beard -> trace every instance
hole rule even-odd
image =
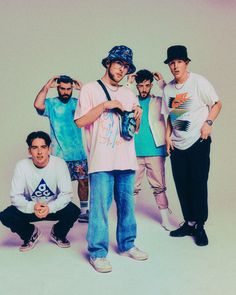
[[[110,79],[116,83],[119,83],[123,78],[123,76],[121,76],[121,78],[117,80],[115,77],[115,75],[114,75],[110,72],[110,68],[108,68],[108,75]]]
[[[148,92],[139,92],[139,95],[141,99],[145,99],[150,95],[150,91]]]
[[[67,94],[65,95],[61,95],[59,91],[58,93],[58,97],[61,102],[66,103],[68,102],[72,95],[72,93],[68,95]]]

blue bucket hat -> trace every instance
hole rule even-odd
[[[129,65],[129,69],[127,73],[127,74],[131,74],[135,72],[136,70],[136,68],[133,63],[133,54],[132,50],[129,47],[122,45],[118,46],[116,46],[112,48],[109,52],[107,57],[102,60],[102,64],[106,69],[107,65],[107,62],[110,62],[116,60],[120,60],[128,63]]]

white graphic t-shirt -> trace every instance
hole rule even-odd
[[[120,136],[119,121],[118,116],[111,111],[104,111],[101,115],[95,122],[84,128],[86,140],[86,148],[88,156],[88,161],[89,173],[105,171],[120,170],[137,170],[137,163],[133,139],[129,141],[125,140]],[[92,82],[82,87],[80,96],[74,118],[76,120],[84,115],[99,104],[107,101],[104,91],[98,83],[99,82]],[[132,91],[126,87],[122,86],[116,91],[112,91],[107,88],[112,100],[119,100],[122,104],[125,110],[130,111],[132,110],[134,106],[138,104],[138,101]]]
[[[179,149],[184,150],[193,145],[200,137],[200,131],[204,123],[208,116],[210,108],[219,100],[215,90],[209,81],[202,76],[192,73],[190,73],[189,77],[185,83],[178,90],[174,80],[167,84],[167,85],[164,89],[164,96],[162,108],[162,113],[165,115],[169,115],[172,127],[172,135],[171,135],[174,146]]]

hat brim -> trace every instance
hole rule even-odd
[[[106,69],[107,67],[107,63],[111,62],[115,60],[121,60],[126,62],[126,61],[120,58],[112,58],[112,59],[107,57],[102,60],[102,64]],[[129,69],[127,73],[127,74],[131,74],[135,72],[136,71],[136,67],[132,64],[129,63]]]
[[[168,64],[172,61],[176,59],[183,60],[184,61],[188,61],[188,62],[192,60],[188,58],[178,57],[174,57],[176,58],[167,59],[163,62],[166,64]]]

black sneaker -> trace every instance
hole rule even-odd
[[[41,234],[40,230],[35,226],[33,233],[30,238],[29,240],[24,241],[24,242],[19,248],[19,249],[21,252],[25,252],[30,250],[34,247],[38,240]]]
[[[70,247],[70,242],[65,238],[62,239],[62,238],[57,237],[54,233],[54,227],[53,225],[50,235],[50,239],[60,247],[62,248],[66,248]]]
[[[80,213],[78,218],[78,222],[83,223],[88,223],[89,221],[89,210],[85,210],[87,211],[84,213]]]
[[[201,225],[196,225],[195,230],[194,237],[196,245],[200,246],[204,246],[208,245],[208,238],[203,226]]]
[[[194,226],[189,226],[187,222],[184,222],[182,226],[179,228],[175,230],[170,232],[170,236],[175,237],[176,237],[193,236],[194,234]]]

